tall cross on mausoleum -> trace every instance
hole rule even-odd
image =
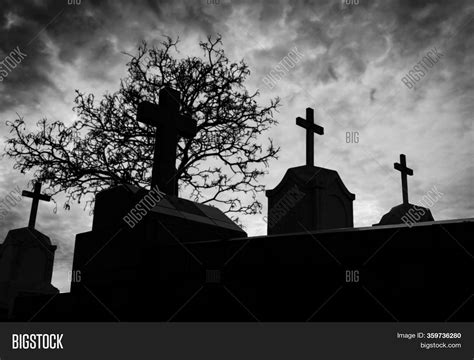
[[[38,205],[40,200],[48,202],[51,200],[51,196],[49,196],[41,194],[41,182],[36,182],[34,186],[34,190],[33,192],[27,191],[22,191],[22,196],[31,198],[33,199],[30,214],[29,222],[28,227],[34,229],[37,215]]]
[[[394,163],[394,168],[399,171],[401,172],[402,190],[403,204],[408,204],[409,203],[408,198],[408,194],[407,175],[413,176],[413,171],[412,169],[407,167],[406,164],[406,157],[404,154],[400,154],[400,163]]]
[[[306,108],[306,119],[299,117],[296,118],[296,124],[306,129],[306,166],[314,166],[314,133],[321,135],[325,134],[324,133],[324,128],[314,123],[314,110],[311,108]]]
[[[178,196],[178,190],[177,185],[178,183],[176,165],[176,151],[180,136],[189,139],[195,137],[197,130],[197,122],[190,117],[180,113],[180,92],[168,87],[163,87],[159,93],[159,105],[146,101],[139,104],[137,111],[137,121],[156,127],[153,167],[152,172],[152,180],[151,189],[157,185],[160,190],[169,195]]]

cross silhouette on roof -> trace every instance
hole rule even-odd
[[[401,172],[402,188],[402,193],[403,201],[404,205],[409,203],[408,198],[408,194],[407,175],[413,176],[413,171],[412,169],[407,167],[406,164],[406,157],[404,154],[400,154],[400,163],[394,163],[394,168],[399,171]]]
[[[296,117],[296,124],[306,129],[306,166],[314,166],[314,133],[321,135],[325,134],[324,133],[324,128],[314,123],[314,110],[311,108],[306,108],[306,120],[300,117]]]
[[[37,214],[38,206],[40,200],[44,201],[49,202],[51,198],[51,196],[41,194],[41,182],[36,182],[34,186],[34,191],[32,192],[24,190],[22,192],[22,196],[31,198],[33,199],[30,214],[29,222],[28,227],[34,229],[35,227],[36,218]]]
[[[189,138],[193,138],[197,131],[197,122],[188,116],[180,114],[180,92],[168,87],[163,87],[159,93],[159,105],[145,101],[138,105],[137,116],[137,121],[156,127],[154,155],[152,174],[152,180],[151,189],[157,185],[160,190],[169,195],[178,195],[176,161],[176,153],[179,137]]]

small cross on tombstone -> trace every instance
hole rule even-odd
[[[314,123],[314,110],[311,108],[306,108],[306,120],[300,117],[297,117],[296,122],[297,125],[302,127],[306,129],[306,166],[314,166],[314,133],[321,135],[325,134],[324,133],[324,128]]]
[[[403,203],[408,204],[408,194],[407,175],[413,176],[413,171],[412,169],[407,167],[406,164],[406,157],[404,154],[400,154],[400,163],[394,163],[394,168],[399,171],[401,172],[402,188]]]
[[[169,87],[165,87],[160,90],[159,97],[159,105],[154,104],[146,101],[139,104],[137,111],[137,121],[156,127],[154,155],[152,174],[152,182],[151,187],[153,188],[157,185],[160,190],[169,195],[178,195],[177,182],[176,157],[176,153],[179,137],[192,138],[196,135],[197,129],[197,122],[188,116],[180,114],[180,92]]]
[[[27,191],[22,191],[22,196],[27,197],[29,197],[33,199],[31,209],[28,227],[34,229],[35,225],[38,207],[39,202],[40,200],[48,202],[51,200],[51,196],[49,196],[41,194],[41,182],[36,182],[34,186],[34,190],[33,192]]]

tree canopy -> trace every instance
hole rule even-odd
[[[136,121],[137,104],[145,100],[158,104],[158,93],[163,86],[168,85],[181,92],[181,110],[197,120],[197,135],[192,139],[180,139],[177,151],[177,167],[180,191],[186,190],[192,200],[217,206],[234,218],[239,214],[255,214],[261,211],[262,205],[257,199],[257,194],[265,189],[258,181],[266,172],[269,160],[276,158],[279,150],[268,137],[262,144],[261,135],[277,123],[272,116],[279,105],[279,98],[273,99],[263,107],[256,102],[260,91],[249,93],[244,83],[251,73],[245,61],[231,62],[224,53],[221,36],[214,38],[210,37],[199,44],[204,54],[200,57],[177,58],[179,41],[168,37],[157,46],[150,46],[145,42],[141,43],[127,64],[127,76],[121,80],[119,90],[103,96],[100,101],[96,101],[94,94],[85,94],[77,90],[74,109],[78,118],[69,126],[61,121],[50,122],[46,119],[39,120],[35,131],[28,130],[22,117],[7,122],[11,135],[7,140],[5,154],[15,160],[14,168],[24,173],[33,170],[35,179],[47,184],[45,189],[52,195],[62,192],[66,194],[65,208],[69,209],[72,202],[85,201],[86,207],[93,206],[95,193],[114,184],[126,183],[148,188],[151,182],[155,128]]]

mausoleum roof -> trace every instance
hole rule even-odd
[[[294,167],[288,169],[280,183],[273,189],[265,191],[267,196],[271,196],[279,192],[283,188],[287,181],[291,180],[301,186],[306,188],[317,187],[326,187],[328,182],[332,181],[336,181],[345,195],[349,198],[353,200],[355,199],[355,195],[348,190],[342,181],[337,171],[330,169],[314,166],[303,165],[305,166]]]

